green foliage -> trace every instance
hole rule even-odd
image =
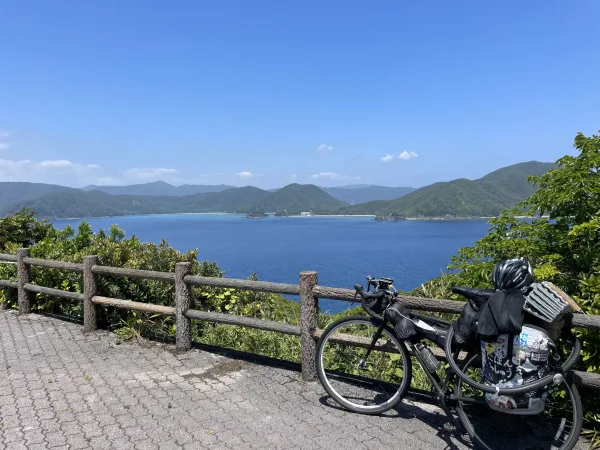
[[[520,201],[532,194],[537,188],[527,180],[527,175],[541,175],[555,165],[532,161],[503,168],[489,174],[478,180],[459,179],[448,182],[435,183],[416,190],[394,200],[388,201],[377,201],[360,204],[342,209],[342,213],[355,214],[374,214],[378,216],[385,217],[395,213],[408,217],[421,218],[491,217],[496,216],[503,210],[507,208],[512,208]]]
[[[93,233],[89,224],[83,221],[75,231],[71,226],[60,231],[43,221],[39,222],[31,211],[26,210],[0,220],[0,238],[4,243],[4,252],[14,254],[17,248],[35,241],[30,250],[33,257],[63,261],[81,262],[86,255],[98,255],[101,264],[109,266],[172,272],[177,262],[186,261],[191,262],[193,272],[207,276],[222,276],[222,271],[213,263],[207,262],[200,263],[197,259],[197,249],[183,253],[174,249],[164,240],[158,244],[142,243],[134,236],[125,239],[125,232],[114,224],[107,233],[103,230]],[[99,282],[99,293],[104,296],[127,299],[170,306],[174,305],[174,289],[171,284],[119,277],[101,276]],[[32,277],[35,283],[45,286],[74,292],[82,290],[82,275],[76,273],[51,269],[32,267]],[[64,314],[79,319],[82,313],[80,303],[65,301],[58,301],[42,294],[37,294],[37,300],[33,305],[34,310]],[[104,310],[102,318],[106,326],[114,327],[131,318],[127,312],[109,308]],[[0,301],[7,307],[16,307],[16,296],[13,290],[1,290]],[[14,265],[2,264],[0,268],[0,279],[16,279],[16,269]],[[200,303],[210,303],[210,293],[200,289],[195,292]],[[6,224],[18,223],[21,228],[21,233],[14,233],[12,227],[2,227]]]
[[[186,261],[192,263],[192,273],[204,276],[223,277],[223,272],[214,262],[197,261],[197,250],[178,252],[164,240],[157,244],[142,243],[134,236],[127,238],[124,231],[114,224],[108,231],[92,232],[91,226],[84,220],[75,231],[71,226],[59,231],[44,221],[38,221],[33,212],[25,210],[0,221],[0,238],[5,244],[3,252],[14,254],[23,245],[35,242],[29,249],[33,257],[81,263],[86,255],[98,255],[101,265],[167,272],[173,272],[177,262]],[[194,307],[200,310],[242,315],[297,325],[299,320],[299,304],[278,295],[218,288],[203,287],[192,289]],[[198,321],[193,324],[194,337],[201,342],[286,359],[299,360],[300,344],[298,337],[257,330]],[[171,339],[175,334],[175,324],[173,318],[132,311],[102,307],[100,318],[103,327],[115,331],[120,340],[143,337]],[[169,306],[175,306],[174,286],[168,283],[102,275],[99,279],[99,295]],[[72,292],[83,292],[82,275],[69,271],[32,267],[32,278],[36,284]],[[82,321],[82,307],[80,303],[37,294],[32,306],[34,311],[63,315]],[[16,291],[3,288],[0,292],[0,303],[9,308],[17,308]],[[1,264],[0,279],[16,279],[16,267],[12,264]],[[252,274],[249,279],[257,280],[256,274]]]
[[[22,247],[31,245],[44,239],[52,227],[45,221],[39,221],[35,219],[35,212],[26,209],[17,214],[0,219],[0,251],[5,251],[11,243],[16,244]]]
[[[491,270],[495,262],[506,258],[525,257],[531,261],[538,281],[548,280],[563,288],[589,314],[600,314],[600,136],[594,135],[587,137],[579,132],[574,141],[574,147],[579,153],[575,156],[565,156],[556,161],[556,167],[541,175],[527,178],[539,188],[531,196],[520,203],[517,209],[503,211],[500,217],[490,220],[491,227],[488,233],[472,247],[462,248],[448,266],[449,272],[425,284],[415,291],[416,295],[444,298],[456,298],[450,293],[451,286],[460,285],[480,287],[491,287]],[[582,369],[597,373],[600,369],[600,335],[594,330],[576,330],[582,342]],[[583,394],[587,423],[600,429],[598,422],[600,414],[597,406],[600,396],[595,391]],[[522,210],[530,216],[528,220],[514,218]]]
[[[193,335],[195,340],[202,343],[217,346],[231,348],[261,355],[294,361],[300,361],[301,350],[300,341],[297,336],[284,335],[268,331],[229,325],[195,321],[193,325]],[[211,303],[206,306],[209,310],[295,325],[299,324],[300,311],[298,303],[275,294],[229,289],[222,289],[211,298]],[[257,281],[256,273],[252,275],[247,279]]]

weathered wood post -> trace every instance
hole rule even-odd
[[[99,260],[98,256],[84,256],[84,263],[83,279],[84,285],[84,299],[83,303],[84,311],[84,333],[92,332],[98,329],[97,305],[93,304],[93,297],[98,294],[98,284],[97,275],[92,272],[92,267],[99,264]]]
[[[18,293],[18,308],[19,314],[27,314],[31,312],[30,295],[24,288],[25,285],[29,283],[31,279],[30,266],[24,262],[24,258],[29,257],[31,251],[27,248],[22,248],[17,250],[16,257],[17,255],[17,271]]]
[[[190,309],[192,296],[191,287],[185,282],[184,277],[191,274],[191,263],[187,262],[180,262],[175,264],[175,284],[176,306],[176,351],[187,351],[191,349],[192,339],[191,319],[185,316],[186,312]]]
[[[318,279],[317,272],[313,271],[300,272],[300,280],[299,284],[300,296],[301,346],[302,356],[302,378],[306,381],[312,381],[316,380],[316,343],[313,335],[317,328],[318,310],[318,300],[313,294],[313,289],[317,284]]]

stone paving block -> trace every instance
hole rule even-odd
[[[11,311],[0,311],[0,450],[12,448],[67,450],[86,449],[265,449],[374,449],[393,448],[430,450],[445,448],[461,450],[469,447],[454,437],[444,439],[439,431],[443,420],[437,407],[408,401],[395,411],[379,416],[367,416],[345,412],[333,403],[321,403],[325,393],[319,383],[304,383],[297,372],[232,359],[200,350],[177,354],[171,346],[149,342],[124,342],[117,346],[114,334],[102,330],[84,335],[80,325],[33,314],[20,316]]]

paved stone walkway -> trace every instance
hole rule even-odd
[[[176,355],[170,346],[153,343],[143,345],[123,343],[117,346],[114,334],[103,331],[84,335],[80,325],[36,315],[20,316],[13,312],[0,311],[0,449],[172,449],[185,448],[244,449],[248,448],[301,449],[458,449],[469,448],[453,436],[442,432],[443,419],[437,407],[405,401],[401,409],[382,416],[370,416],[348,413],[330,403],[319,383],[303,383],[296,371],[238,360],[199,350]]]

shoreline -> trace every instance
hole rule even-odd
[[[116,218],[139,217],[159,216],[182,215],[241,215],[244,213],[232,213],[210,212],[206,212],[204,213],[160,213],[138,214],[123,215],[107,216],[102,216],[72,217],[51,219],[55,221],[72,220],[100,219],[103,218]]]
[[[139,214],[126,215],[104,216],[73,217],[49,219],[51,221],[81,220],[98,219],[123,218],[161,216],[170,216],[217,215],[224,215],[245,217],[245,213],[209,212],[198,213],[194,212],[188,212],[184,213],[161,213]],[[391,222],[416,221],[448,221],[481,220],[487,220],[496,218],[500,216],[482,216],[480,217],[409,217],[399,220],[385,220]],[[270,214],[267,218],[333,218],[363,218],[370,217],[375,218],[376,214],[319,214],[307,216],[296,215],[284,216],[275,216]],[[527,216],[514,216],[514,218],[521,219],[530,219],[533,217]],[[538,216],[533,219],[539,219]]]

